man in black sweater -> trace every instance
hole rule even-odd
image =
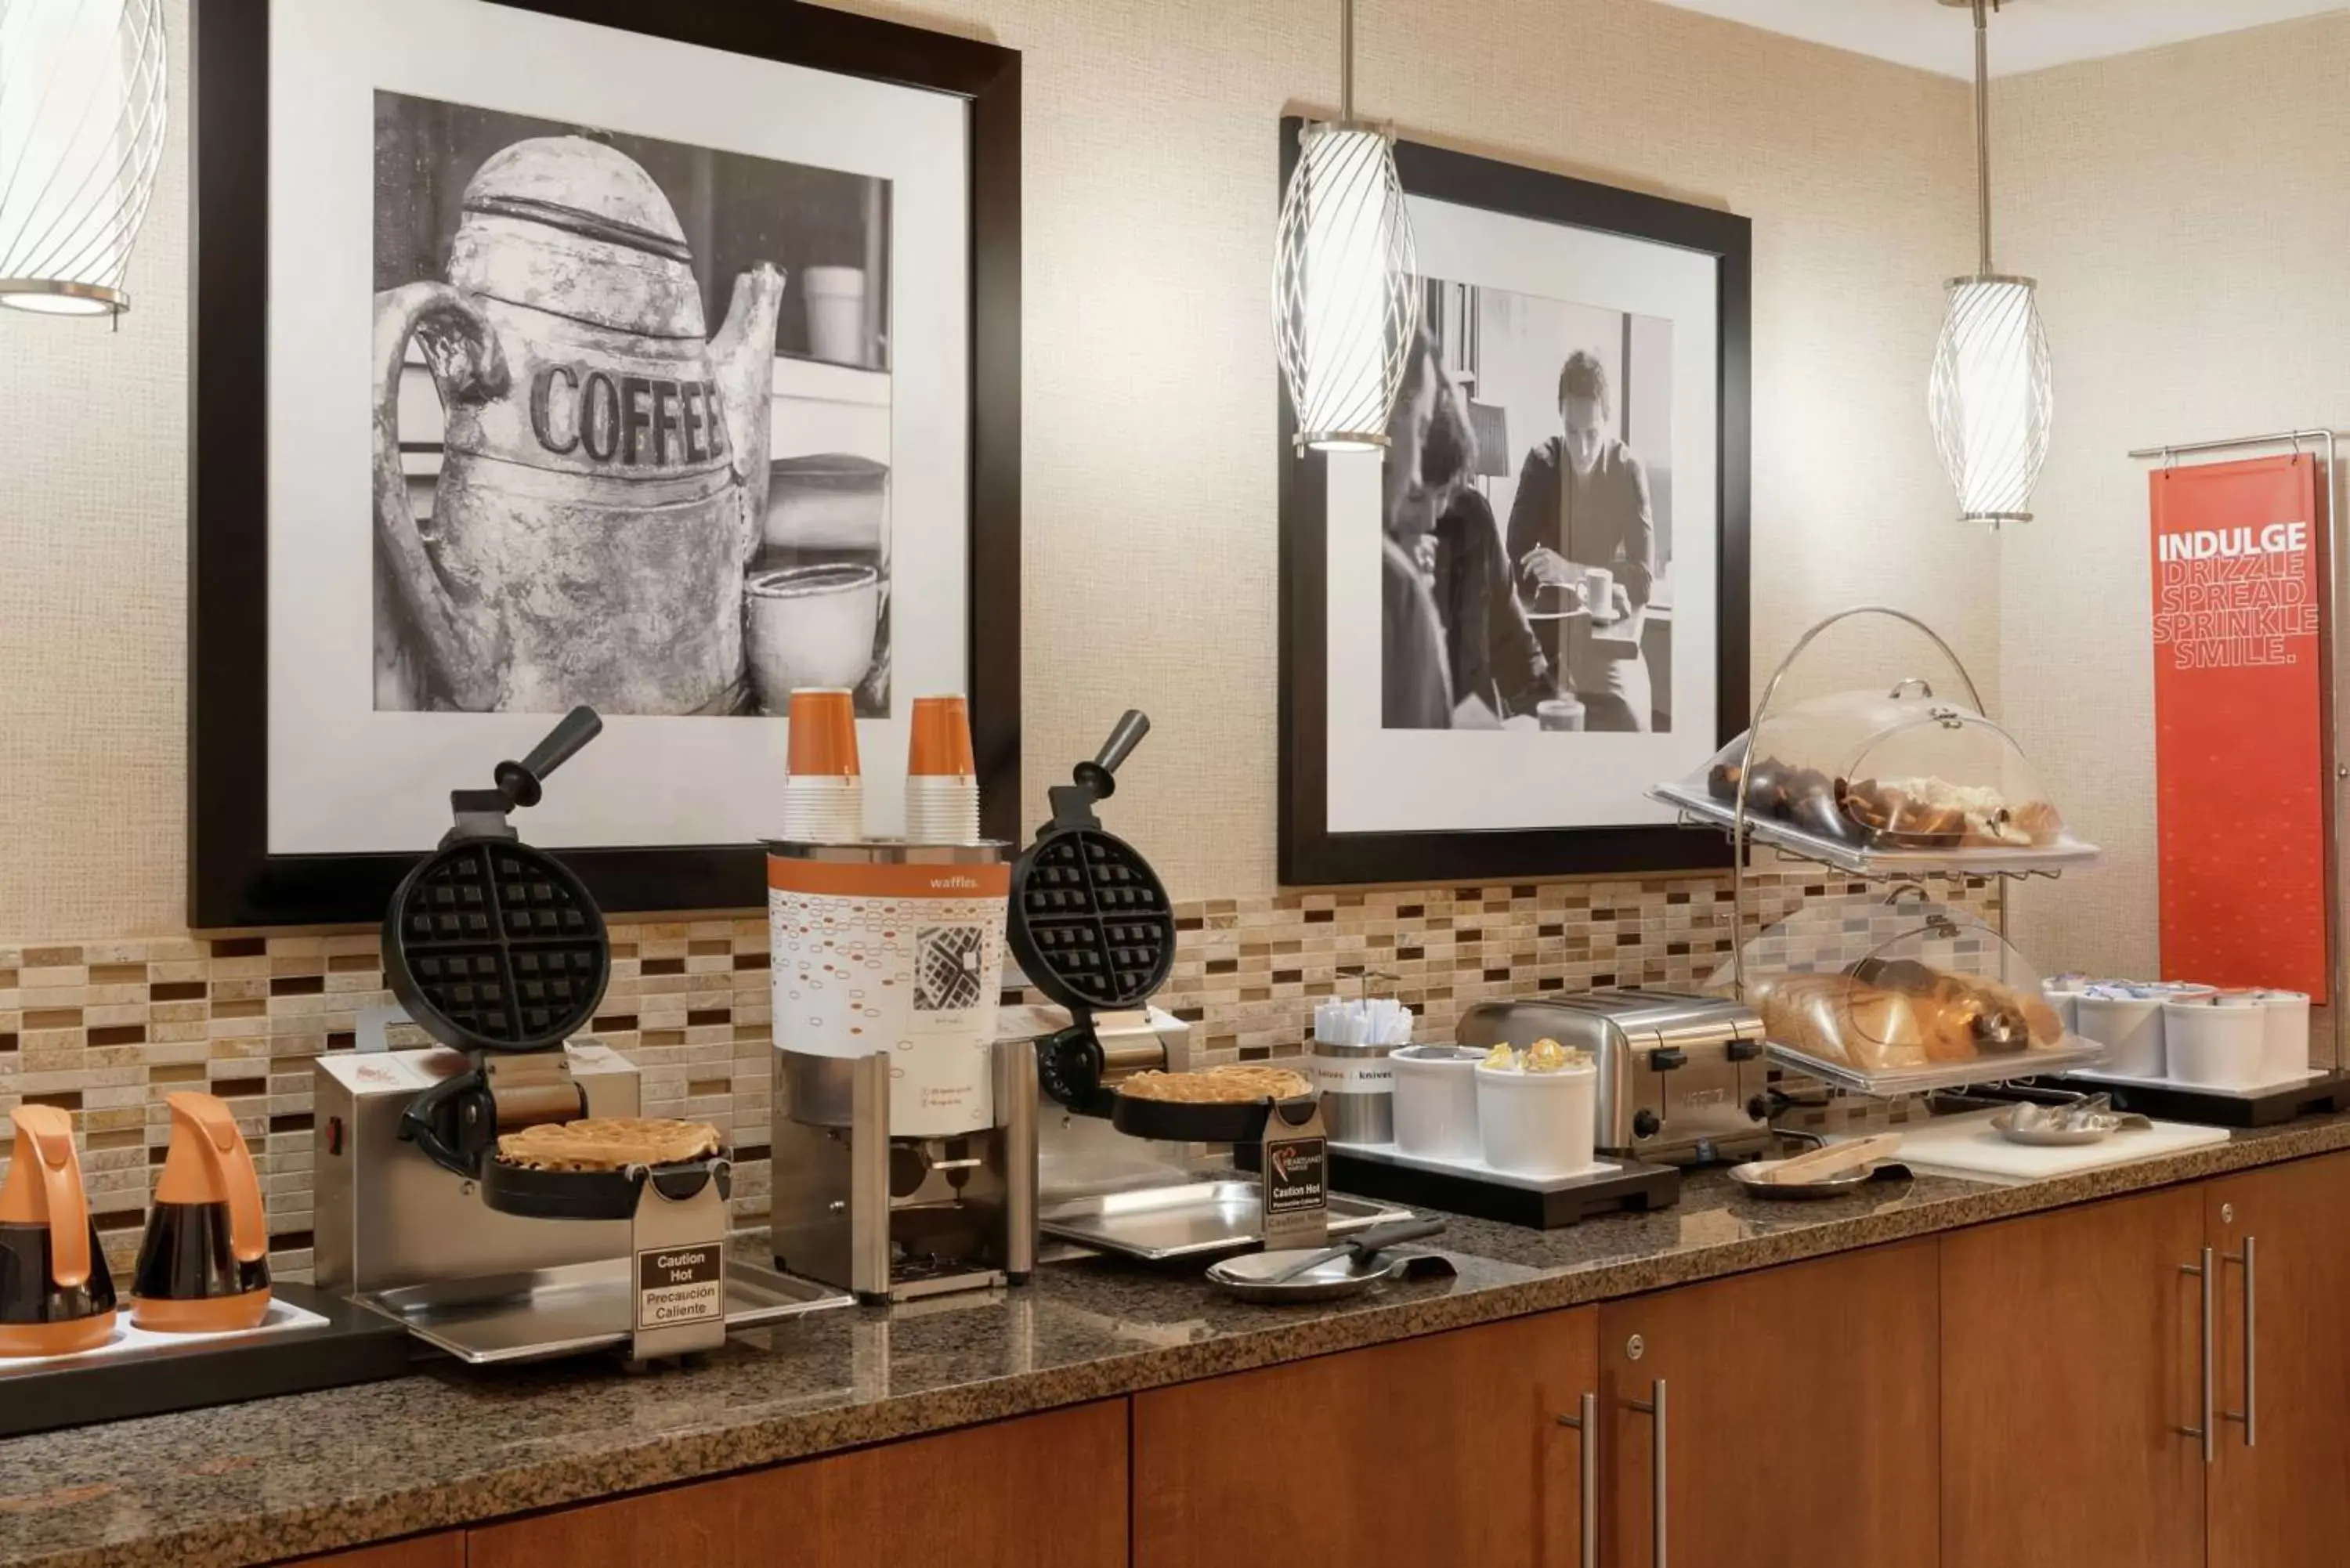
[[[1545,622],[1551,666],[1586,705],[1589,731],[1646,732],[1650,728],[1651,682],[1640,649],[1641,618],[1655,587],[1654,530],[1648,481],[1640,462],[1622,441],[1607,433],[1612,401],[1605,367],[1589,352],[1578,350],[1566,359],[1558,380],[1558,398],[1565,432],[1531,451],[1523,465],[1506,531],[1506,548],[1529,600],[1546,588],[1536,608],[1572,607],[1587,596],[1583,586],[1590,568],[1606,568],[1613,575],[1606,603],[1584,603],[1588,615]]]

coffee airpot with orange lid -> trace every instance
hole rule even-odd
[[[131,1319],[139,1328],[163,1333],[214,1333],[251,1328],[262,1323],[271,1300],[266,1234],[259,1181],[250,1153],[225,1102],[211,1095],[182,1091],[165,1096],[172,1118],[172,1137],[134,1271]]]
[[[0,1184],[0,1356],[41,1356],[88,1350],[109,1341],[117,1317],[115,1289],[92,1223],[75,1148],[70,1113],[48,1105],[20,1105],[9,1112],[16,1129],[14,1151],[5,1182]]]

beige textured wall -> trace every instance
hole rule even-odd
[[[2106,867],[2018,898],[2025,948],[2043,967],[2149,972],[2158,961],[2146,465],[2126,459],[2131,448],[2304,427],[2350,427],[2350,188],[2343,179],[2350,130],[2350,16],[2336,15],[2000,81],[1994,113],[2001,265],[2039,276],[2058,379],[2058,425],[2031,525],[2012,531],[2002,559],[2003,697],[2008,717],[2075,826],[2108,850]]]
[[[1034,820],[1044,787],[1129,703],[1149,708],[1158,726],[1119,797],[1120,825],[1149,846],[1180,897],[1263,894],[1274,884],[1276,592],[1274,382],[1264,312],[1276,186],[1274,119],[1291,106],[1327,111],[1336,90],[1336,5],[1316,0],[971,0],[876,11],[1021,48],[1025,74],[1026,762]],[[1866,597],[1929,612],[1995,685],[1999,546],[1954,526],[1922,415],[1922,382],[1940,311],[1937,281],[1969,256],[1964,96],[1958,84],[1634,0],[1364,0],[1358,18],[1360,104],[1418,139],[1724,206],[1755,220],[1755,651],[1766,666],[1817,613]],[[120,332],[0,318],[0,940],[170,932],[182,915],[184,124],[175,119],[172,166],[132,267],[138,306]]]

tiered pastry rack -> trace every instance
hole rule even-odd
[[[1962,887],[1976,878],[1997,884],[1995,931],[2003,943],[2008,936],[2010,903],[2014,884],[2095,865],[2100,854],[2096,846],[2064,836],[2053,846],[2029,848],[1883,848],[1839,844],[1776,819],[1750,813],[1748,797],[1757,742],[1790,671],[1821,636],[1839,624],[1867,617],[1887,618],[1920,634],[1948,663],[1974,713],[1989,720],[1977,686],[1954,649],[1925,621],[1906,612],[1882,606],[1859,606],[1833,614],[1810,627],[1780,662],[1763,690],[1746,733],[1735,797],[1727,807],[1709,794],[1670,782],[1650,789],[1649,798],[1676,809],[1682,826],[1726,830],[1732,844],[1733,926],[1730,946],[1733,992],[1742,1001],[1747,995],[1745,955],[1752,904],[1752,849],[1758,843],[1791,858],[1814,863],[1863,880],[1919,887],[1942,879]],[[1866,1072],[1831,1070],[1774,1042],[1768,1045],[1773,1060],[1842,1091],[1884,1098],[2031,1078],[2054,1073],[2095,1053],[2034,1053],[1991,1056],[1929,1075],[1904,1073],[1897,1088],[1887,1088]],[[1891,686],[1893,696],[1914,686],[1931,695],[1931,683],[1908,676]]]

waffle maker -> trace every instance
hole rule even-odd
[[[1012,870],[1006,941],[1030,983],[1070,1013],[1070,1025],[1036,1042],[1038,1083],[1047,1096],[1078,1114],[1105,1117],[1128,1136],[1188,1144],[1255,1145],[1264,1179],[1260,1231],[1267,1247],[1321,1246],[1326,1234],[1327,1159],[1317,1095],[1237,1103],[1187,1103],[1126,1096],[1115,1085],[1136,1073],[1165,1066],[1163,1046],[1109,1059],[1096,1031],[1095,1012],[1138,1009],[1167,981],[1175,955],[1176,926],[1164,885],[1138,849],[1103,827],[1096,807],[1116,792],[1116,771],[1149,731],[1148,716],[1129,709],[1093,760],[1076,764],[1070,783],[1047,791],[1054,814]]]
[[[1081,1114],[1115,1117],[1114,1074],[1093,1026],[1094,1012],[1138,1008],[1165,982],[1175,953],[1175,922],[1164,886],[1139,850],[1104,829],[1095,807],[1116,792],[1115,772],[1149,731],[1148,716],[1129,709],[1093,761],[1076,763],[1071,782],[1047,791],[1054,815],[1012,869],[1005,939],[1030,983],[1070,1012],[1071,1025],[1037,1043],[1039,1083],[1051,1098]]]
[[[440,1043],[468,1053],[468,1067],[420,1095],[402,1116],[401,1136],[446,1169],[480,1181],[482,1200],[492,1209],[536,1219],[629,1219],[649,1178],[671,1199],[689,1198],[706,1179],[726,1184],[726,1160],[716,1158],[615,1171],[532,1170],[491,1158],[500,1132],[584,1116],[587,1101],[570,1075],[563,1045],[591,1021],[609,980],[609,941],[602,914],[586,887],[555,857],[521,842],[507,815],[541,801],[545,778],[600,732],[600,717],[585,706],[576,708],[522,761],[498,763],[493,790],[452,790],[453,826],[436,851],[414,867],[396,889],[383,923],[382,946],[388,984],[412,1018]]]

